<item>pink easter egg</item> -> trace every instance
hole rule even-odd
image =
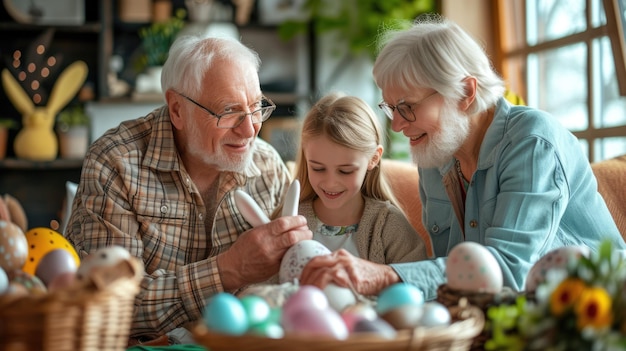
[[[448,287],[457,290],[488,293],[497,293],[501,291],[503,286],[503,277],[501,268],[492,253],[486,248],[480,244],[468,241],[460,243],[453,247],[448,256],[446,268],[447,282]]]

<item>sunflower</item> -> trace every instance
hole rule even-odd
[[[612,301],[611,297],[603,287],[592,287],[584,290],[580,296],[580,298],[576,304],[575,310],[577,315],[577,325],[580,330],[589,326],[596,328],[600,328],[609,327],[612,323],[613,319],[612,306]]]
[[[560,283],[550,296],[550,310],[553,315],[558,316],[562,315],[567,310],[574,305],[586,287],[585,283],[581,280],[577,278],[568,278]]]

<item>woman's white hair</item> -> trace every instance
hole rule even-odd
[[[205,73],[218,61],[235,62],[252,65],[258,73],[261,62],[257,53],[240,42],[234,39],[213,37],[205,38],[198,36],[182,36],[173,43],[169,51],[168,58],[163,67],[161,78],[161,87],[164,92],[171,88],[179,92],[184,92],[193,96],[199,94]]]
[[[379,42],[380,51],[373,68],[374,78],[380,89],[396,88],[408,91],[419,88],[431,88],[437,91],[448,101],[459,101],[465,97],[465,77],[476,77],[477,85],[476,97],[467,112],[471,114],[485,111],[494,105],[503,94],[505,89],[503,80],[494,70],[483,48],[467,33],[456,24],[437,15],[419,16],[409,29],[401,31],[389,31],[381,35]]]

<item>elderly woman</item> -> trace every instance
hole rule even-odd
[[[373,73],[384,99],[380,107],[391,121],[391,129],[408,137],[412,156],[419,169],[420,179],[419,195],[423,206],[423,222],[432,240],[434,256],[431,260],[387,265],[374,264],[354,257],[344,251],[339,251],[330,256],[314,258],[303,271],[301,283],[323,286],[332,281],[343,286],[353,286],[362,294],[376,294],[392,283],[403,281],[417,286],[424,292],[426,299],[434,299],[439,285],[446,283],[445,268],[448,254],[455,245],[470,240],[485,246],[494,256],[502,269],[504,285],[516,290],[522,290],[529,270],[536,261],[550,250],[567,245],[586,245],[594,251],[602,240],[611,240],[616,248],[623,250],[626,246],[603,199],[597,190],[597,182],[577,139],[555,119],[547,113],[533,108],[511,105],[503,97],[504,83],[492,68],[486,54],[476,41],[457,25],[440,17],[429,17],[418,21],[408,30],[390,34],[375,63]]]

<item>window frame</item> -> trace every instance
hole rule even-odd
[[[626,44],[624,33],[624,23],[621,19],[619,11],[619,0],[602,0],[606,13],[607,23],[598,27],[591,27],[591,0],[586,0],[586,20],[588,24],[587,30],[556,39],[547,40],[533,45],[528,45],[526,39],[526,0],[495,0],[493,10],[495,15],[494,28],[495,51],[493,60],[494,66],[502,75],[508,85],[507,88],[521,96],[524,100],[528,101],[528,87],[526,81],[527,56],[578,43],[585,43],[591,52],[593,40],[608,36],[610,40],[613,53],[620,96],[626,96]],[[590,162],[599,161],[595,159],[596,140],[614,137],[626,137],[626,125],[610,127],[596,127],[594,121],[595,102],[593,82],[593,66],[592,53],[587,56],[588,65],[587,74],[588,87],[587,122],[588,126],[586,130],[571,132],[578,138],[587,142],[588,148],[588,157]]]

